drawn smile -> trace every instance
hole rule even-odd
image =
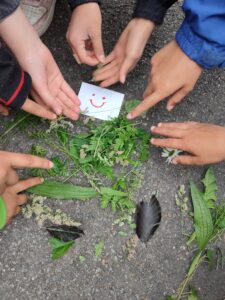
[[[107,102],[102,102],[102,104],[100,105],[95,104],[93,100],[91,99],[90,98],[90,102],[92,105],[93,106],[96,108],[100,108],[104,106],[106,103]]]
[[[91,99],[89,100],[92,106],[96,108],[100,108],[104,106],[106,103],[105,101],[102,102],[101,105],[96,104],[93,99]],[[102,100],[104,100],[107,98],[103,97],[102,96]],[[92,96],[95,96],[95,94],[92,94]]]

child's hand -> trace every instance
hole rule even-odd
[[[55,114],[51,111],[44,105],[43,104],[41,105],[27,98],[25,102],[21,108],[23,110],[29,113],[46,119],[53,120],[57,118],[57,115]],[[1,114],[1,110],[0,112]]]
[[[42,42],[33,28],[24,15],[20,7],[12,14],[3,20],[0,24],[0,33],[1,37],[12,51],[21,66],[31,77],[33,86],[32,95],[36,102],[49,108],[58,115],[62,114],[74,120],[78,119],[80,111],[79,107],[80,103],[78,98],[72,89],[64,79],[50,51]]]
[[[144,98],[143,102],[136,107],[128,116],[129,119],[132,119],[138,116],[161,101],[166,97],[171,96],[167,104],[167,109],[172,110],[176,104],[180,102],[194,87],[202,71],[202,68],[192,60],[180,49],[175,40],[174,40],[168,44],[154,55],[151,61],[151,70],[149,82],[147,88],[144,93]]]
[[[15,216],[20,213],[21,209],[21,205],[25,204],[27,201],[27,196],[24,194],[19,194],[29,188],[42,183],[44,179],[36,177],[35,177],[29,179],[17,182],[15,185],[6,187],[5,191],[4,192],[1,196],[3,199],[5,203],[7,214],[7,224],[11,223],[11,219]]]
[[[33,87],[31,93],[35,101],[43,106],[51,108],[58,115],[62,114],[69,118],[76,121],[79,117],[80,111],[80,102],[74,91],[72,89],[67,83],[64,79],[52,55],[46,46],[43,43],[36,51],[29,56],[27,55],[20,58],[19,62],[24,69],[29,73],[32,78]],[[54,106],[57,104],[57,107]]]
[[[151,128],[152,133],[161,135],[168,138],[164,139],[154,138],[150,140],[152,144],[160,147],[164,147],[182,150],[191,154],[192,155],[181,155],[174,158],[172,162],[173,164],[196,165],[201,165],[215,163],[219,162],[225,159],[225,128],[220,126],[215,125],[192,122],[187,122],[183,123],[161,123]]]
[[[93,66],[97,65],[99,62],[104,63],[105,58],[102,41],[101,25],[102,21],[101,16],[101,12],[98,3],[86,3],[88,4],[83,4],[74,9],[71,19],[69,27],[67,33],[67,39],[72,49],[74,56],[78,64],[84,63]]]
[[[153,22],[140,18],[136,18],[131,20],[122,33],[115,47],[106,59],[103,67],[97,70],[93,73],[93,77],[94,81],[101,81],[100,87],[107,87],[119,81],[123,83],[125,82],[127,74],[134,68],[141,57],[144,50],[146,44],[155,26]]]
[[[8,186],[12,186],[16,184],[19,180],[19,178],[15,170],[15,169],[24,168],[36,168],[49,169],[53,167],[53,163],[50,161],[46,159],[31,155],[27,154],[21,154],[8,152],[4,151],[0,151],[0,195],[3,193]]]

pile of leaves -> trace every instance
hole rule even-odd
[[[212,168],[209,168],[201,182],[201,190],[194,182],[190,182],[191,197],[193,206],[193,210],[190,211],[189,215],[191,218],[193,225],[193,231],[187,243],[190,247],[193,243],[195,246],[194,257],[191,263],[185,278],[173,296],[168,296],[166,300],[178,300],[184,297],[184,293],[198,267],[208,258],[211,265],[213,255],[217,250],[213,244],[225,231],[225,205],[224,201],[218,202],[216,194],[217,188],[216,179]],[[197,292],[193,287],[186,298],[191,299],[198,299]],[[176,202],[183,212],[187,210],[186,199],[182,205],[178,202],[178,198],[176,198]],[[213,250],[214,247],[216,250]]]
[[[84,132],[73,135],[69,126],[61,126],[62,119],[51,123],[51,130],[44,131],[36,128],[35,132],[29,134],[31,138],[39,137],[40,143],[32,146],[31,154],[42,156],[48,156],[47,146],[56,151],[59,156],[49,157],[54,163],[54,168],[48,171],[38,170],[34,170],[34,175],[46,177],[63,177],[64,182],[74,178],[78,174],[87,179],[87,185],[84,187],[77,187],[76,194],[76,200],[83,191],[91,192],[93,198],[99,197],[101,208],[105,208],[110,205],[113,211],[123,211],[131,212],[135,207],[133,199],[133,193],[140,185],[141,176],[140,167],[142,163],[148,159],[149,153],[149,144],[150,134],[142,128],[139,128],[137,123],[132,123],[124,117],[98,123],[90,121],[84,126]],[[51,183],[56,186],[51,188],[49,180],[42,185],[31,189],[32,193],[37,193],[43,196],[52,196],[48,193],[41,193],[40,190],[51,191],[55,190],[53,197],[60,198],[60,191],[63,192],[62,199],[71,189],[69,185],[64,188],[60,188],[58,183]],[[69,200],[70,191],[67,198]]]

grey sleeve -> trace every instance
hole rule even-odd
[[[20,0],[0,0],[0,21],[5,18],[11,14],[16,10],[20,3]]]

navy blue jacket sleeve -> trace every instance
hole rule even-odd
[[[183,9],[185,13],[185,19],[178,31],[176,35],[176,40],[181,49],[194,61],[204,68],[209,69],[213,67],[225,67],[225,0],[184,0]]]
[[[138,0],[135,7],[134,14],[133,16],[135,17],[147,19],[157,24],[158,25],[162,24],[165,15],[170,6],[172,6],[178,0]]]
[[[79,5],[92,2],[99,3],[100,5],[101,1],[99,0],[94,1],[96,0],[68,0],[68,2],[72,10],[78,6]]]

